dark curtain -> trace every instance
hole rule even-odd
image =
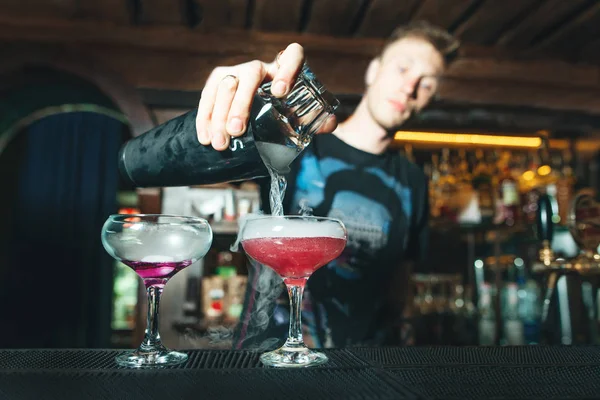
[[[113,263],[102,247],[100,239],[101,228],[108,215],[115,212],[118,182],[117,155],[125,127],[121,122],[100,114],[80,112],[58,114],[41,119],[26,128],[26,142],[13,211],[9,264],[3,274],[6,278],[1,306],[4,329],[0,329],[0,347],[27,348],[80,347],[106,347],[110,346]]]

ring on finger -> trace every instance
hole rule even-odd
[[[227,74],[229,75],[224,76],[221,81],[222,82],[223,82],[227,79],[232,79],[237,82],[238,81],[238,77],[232,74]]]
[[[275,59],[275,63],[279,69],[280,65],[279,60],[281,55],[285,52],[283,50],[281,51],[277,54]]]

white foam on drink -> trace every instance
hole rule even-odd
[[[245,228],[243,240],[259,238],[288,237],[300,238],[319,237],[344,238],[345,234],[344,230],[340,224],[334,221],[312,219],[308,216],[306,219],[298,218],[291,219],[279,218],[265,218],[252,221],[251,225]]]
[[[170,256],[158,255],[150,255],[142,258],[141,262],[155,263],[174,262],[175,260],[174,258]]]

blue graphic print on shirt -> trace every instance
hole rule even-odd
[[[388,244],[393,216],[386,204],[380,203],[364,194],[349,190],[340,190],[335,193],[329,210],[326,216],[342,220],[348,232],[348,239],[346,248],[340,256],[324,267],[334,272],[338,277],[350,281],[355,281],[361,279],[365,270],[369,268],[369,260]],[[299,213],[302,204],[316,209],[325,200],[327,179],[336,173],[355,170],[357,167],[336,158],[326,157],[319,159],[309,148],[302,158],[296,179],[295,192],[289,194],[293,196],[291,213]],[[413,209],[411,199],[411,189],[403,185],[378,167],[368,167],[363,170],[395,193],[402,207],[401,211],[409,222]],[[312,304],[308,299],[304,301],[305,318],[305,331],[311,334],[314,343],[320,346],[320,341],[314,333],[317,326],[322,325],[327,316],[323,304]],[[342,302],[338,299],[332,298],[331,303],[342,314],[348,315],[348,304]],[[316,306],[320,311],[321,322],[316,321],[313,311]],[[361,259],[361,255],[367,254],[365,263]]]

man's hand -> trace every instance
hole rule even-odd
[[[252,102],[259,86],[263,83],[269,81],[273,82],[271,89],[272,94],[277,97],[283,97],[287,95],[293,86],[304,62],[304,50],[299,44],[293,43],[280,53],[272,63],[265,63],[257,60],[230,67],[218,67],[213,70],[206,83],[200,99],[196,121],[196,129],[199,142],[204,145],[211,145],[217,150],[224,150],[228,148],[231,137],[241,136],[247,129]],[[333,117],[321,127],[320,132],[332,132],[338,124]]]

